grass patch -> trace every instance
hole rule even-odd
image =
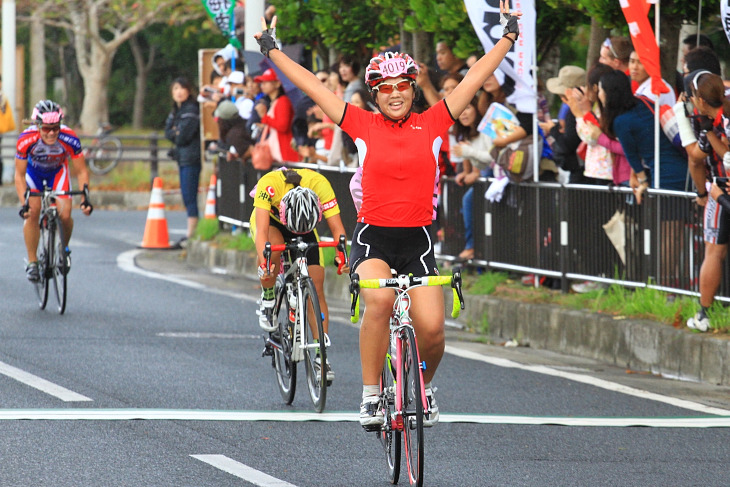
[[[218,235],[220,231],[220,227],[219,223],[217,219],[200,219],[197,226],[196,230],[195,237],[202,241],[211,241]]]

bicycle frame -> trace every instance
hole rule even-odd
[[[263,253],[266,260],[266,267],[270,268],[271,253],[277,251],[282,252],[281,259],[281,269],[280,274],[284,285],[291,283],[296,289],[295,315],[293,320],[296,346],[292,349],[292,361],[299,362],[304,360],[304,348],[319,348],[318,344],[304,344],[301,338],[307,332],[304,328],[306,325],[305,312],[299,304],[303,301],[302,288],[301,282],[309,277],[306,254],[309,249],[315,247],[336,247],[342,253],[341,262],[338,268],[338,274],[341,274],[341,268],[347,264],[347,255],[345,251],[345,237],[341,236],[339,242],[305,242],[299,237],[293,242],[286,244],[271,244],[267,242]],[[267,343],[280,349],[280,345],[276,343],[269,336]],[[296,256],[294,260],[284,256],[293,252]],[[328,339],[325,334],[325,347],[329,346]],[[285,305],[292,307],[290,302]]]

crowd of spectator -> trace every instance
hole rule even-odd
[[[698,193],[697,204],[708,207],[716,222],[722,210],[710,193],[712,176],[726,177],[722,161],[727,149],[723,115],[703,107],[718,107],[700,102],[699,94],[709,76],[688,82],[688,74],[701,70],[720,79],[720,64],[708,38],[702,35],[685,38],[682,62],[684,69],[672,83],[662,80],[665,93],[655,94],[648,74],[628,37],[608,37],[602,44],[597,62],[586,70],[579,66],[562,66],[557,77],[539,81],[537,114],[521,112],[511,100],[517,83],[499,69],[486,81],[473,101],[445,136],[439,157],[439,174],[454,177],[456,184],[467,187],[461,209],[465,227],[464,246],[459,259],[474,259],[473,218],[473,184],[479,177],[505,178],[507,172],[499,163],[501,153],[533,138],[533,117],[538,117],[542,154],[528,174],[538,171],[539,181],[609,186],[632,187],[635,202],[640,205],[647,189],[654,186],[654,106],[673,108],[681,133],[682,148],[663,136],[659,142],[660,173],[658,188],[689,192],[688,182],[693,181]],[[214,55],[212,77],[200,90],[198,102],[214,105],[221,135],[218,145],[228,153],[227,160],[247,158],[254,143],[267,136],[275,162],[307,162],[354,167],[359,166],[356,144],[306,96],[298,96],[294,105],[276,71],[269,68],[254,77],[231,67],[232,52],[225,48]],[[413,110],[422,110],[438,102],[460,82],[473,60],[457,58],[446,41],[436,43],[434,63],[418,61],[420,97]],[[352,56],[343,56],[329,69],[314,72],[320,81],[343,100],[368,110],[379,112],[363,81],[362,65]],[[705,275],[701,314],[691,323],[700,329],[720,280],[709,264],[702,269]],[[496,130],[497,121],[489,119],[496,131],[491,137],[482,129],[489,110],[495,103],[512,112],[515,123],[505,131]],[[714,270],[725,259],[727,239],[723,230],[720,238],[706,233],[708,256]],[[662,220],[664,238],[672,238],[672,226],[690,216],[686,214],[669,214]],[[557,96],[561,102],[554,119],[545,97]],[[596,289],[600,283],[576,283],[572,288],[579,293]],[[672,267],[672,252],[666,251],[665,264]],[[709,225],[716,234],[719,224]]]

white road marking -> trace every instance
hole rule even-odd
[[[144,251],[140,249],[135,249],[122,253],[117,256],[117,264],[119,268],[125,271],[142,275],[149,278],[163,280],[202,291],[244,300],[255,302],[257,298],[241,293],[211,288],[200,283],[172,275],[167,275],[145,270],[137,267],[134,261],[136,255]]]
[[[260,471],[254,469],[246,465],[231,459],[223,455],[189,455],[192,457],[253,484],[262,487],[296,487],[295,485],[268,475]]]
[[[298,412],[214,410],[138,409],[110,409],[71,408],[67,409],[0,409],[0,421],[17,420],[104,421],[128,421],[132,420],[173,421],[288,422],[334,422],[355,423],[359,421],[359,413],[354,411],[315,413],[306,411]],[[579,427],[636,427],[689,428],[730,427],[730,416],[659,417],[586,417],[530,416],[441,413],[439,423],[507,424],[516,425],[555,425]]]
[[[628,395],[651,400],[707,414],[723,416],[730,416],[730,410],[713,407],[694,402],[662,395],[642,390],[586,375],[563,371],[540,365],[525,365],[506,359],[486,356],[482,354],[446,345],[446,352],[467,359],[479,361],[506,368],[514,368],[575,381],[608,390]]]
[[[659,402],[707,414],[723,416],[730,416],[730,410],[708,406],[694,402],[662,395],[634,388],[587,375],[568,372],[540,365],[525,365],[506,359],[491,357],[474,352],[447,345],[444,352],[467,359],[479,361],[502,367],[513,368],[544,374],[591,385],[608,390],[628,395]],[[134,263],[134,257],[142,250],[132,250],[119,255],[117,261],[120,268],[153,278],[166,280],[190,287],[227,296],[255,301],[255,297],[224,291],[215,290],[198,283],[175,277],[168,276],[139,269]],[[341,322],[337,317],[331,317],[331,321]],[[349,321],[343,320],[342,322],[352,326]]]
[[[156,334],[155,336],[173,338],[189,338],[212,339],[261,339],[262,335],[246,334],[220,333],[204,332],[161,332]]]
[[[71,402],[92,401],[92,399],[77,393],[27,372],[0,361],[0,374],[4,375],[27,385],[47,394],[51,395],[66,402]]]

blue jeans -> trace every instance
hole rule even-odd
[[[474,188],[472,185],[466,192],[462,198],[462,203],[461,212],[463,216],[465,231],[465,249],[474,249],[474,243],[473,222],[472,218],[473,214],[473,200]]]
[[[199,216],[198,203],[197,199],[200,175],[202,166],[198,164],[190,165],[179,166],[179,171],[180,185],[183,202],[186,208],[187,216],[191,218],[196,218]]]

